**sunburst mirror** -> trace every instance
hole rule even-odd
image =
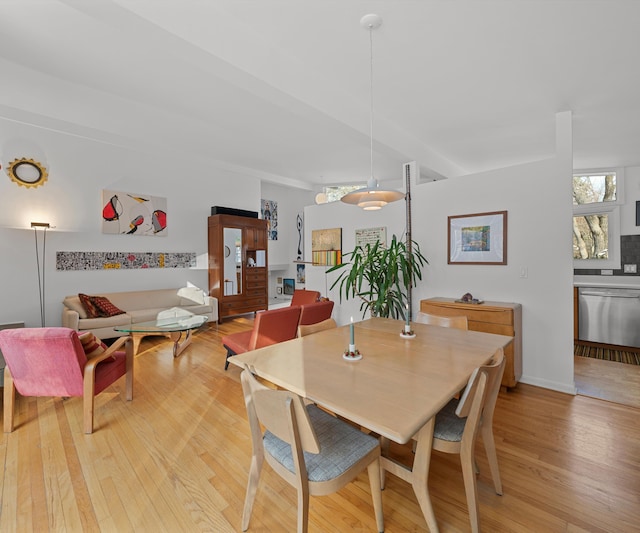
[[[21,186],[30,187],[36,187],[42,185],[47,181],[48,173],[45,167],[40,163],[32,159],[22,158],[13,160],[7,167],[7,173],[11,180]]]

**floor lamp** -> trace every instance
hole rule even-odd
[[[45,327],[45,268],[46,246],[46,232],[50,227],[50,223],[38,222],[31,222],[31,227],[34,229],[35,243],[36,261],[38,280],[41,323],[41,327]],[[42,229],[42,267],[40,263],[40,258],[38,236],[38,229]]]

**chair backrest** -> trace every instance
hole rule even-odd
[[[468,329],[468,321],[466,316],[453,316],[449,317],[429,314],[423,312],[419,312],[415,318],[415,322],[444,327],[448,327],[466,330]]]
[[[469,446],[473,449],[482,416],[483,407],[486,400],[487,392],[487,374],[478,368],[473,372],[471,377],[455,412],[460,418],[466,418],[464,425],[464,429],[461,438],[461,446]]]
[[[289,391],[271,389],[259,383],[253,374],[246,367],[241,374],[241,381],[251,429],[254,448],[262,446],[262,431],[260,424],[278,438],[294,447],[300,447],[305,451],[316,454],[320,452],[320,447],[304,403],[300,397]]]
[[[479,374],[485,374],[487,383],[485,396],[482,406],[482,417],[486,420],[492,421],[493,413],[499,391],[505,364],[505,360],[503,350],[499,348],[494,355],[491,362],[474,370],[464,391],[461,397],[456,410],[456,414],[460,417],[465,417],[469,415],[473,398],[477,384]]]
[[[83,372],[87,359],[77,334],[73,329],[60,327],[51,327],[47,328],[30,328],[0,330],[0,347],[18,392],[25,396],[51,396],[60,397],[83,396]]]
[[[269,310],[257,313],[252,331],[248,349],[251,350],[267,346],[296,338],[297,334],[297,329],[301,312],[301,306],[292,306],[283,308]]]
[[[320,297],[320,292],[311,290],[299,289],[295,289],[292,298],[291,302],[291,306],[298,306],[313,303],[318,301]]]
[[[298,326],[298,336],[301,337],[329,329],[337,327],[336,321],[332,317],[325,320],[314,324],[306,325],[302,325]]]
[[[334,305],[334,302],[330,300],[325,300],[309,304],[301,305],[301,313],[299,325],[308,325],[317,323],[332,317],[331,316]]]

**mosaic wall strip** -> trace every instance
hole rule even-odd
[[[63,271],[92,270],[123,269],[168,268],[188,268],[196,266],[196,253],[150,252],[56,252],[56,270]]]

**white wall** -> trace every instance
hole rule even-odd
[[[413,292],[413,313],[418,312],[420,299],[436,296],[459,297],[467,291],[480,299],[521,303],[523,310],[523,382],[575,394],[573,378],[573,331],[571,235],[571,153],[570,132],[560,130],[559,154],[552,159],[416,186],[412,189],[413,235],[430,263],[424,272],[423,280]],[[447,216],[499,210],[508,210],[508,264],[504,266],[447,265]],[[305,208],[307,240],[312,229],[343,227],[343,251],[353,250],[355,228],[386,226],[389,240],[393,233],[402,235],[405,225],[405,206],[403,201],[388,205],[380,211],[367,213],[355,207],[340,203]],[[325,293],[336,274],[324,275],[324,267],[309,267],[308,287]],[[363,315],[358,310],[359,304],[350,301],[343,304],[335,315],[340,324],[346,323],[352,314],[355,320]],[[521,279],[520,270],[525,267],[529,276]],[[338,302],[338,294],[335,290],[328,295]]]
[[[262,198],[266,200],[275,200],[278,204],[278,239],[268,241],[270,277],[269,275],[269,294],[273,297],[276,293],[277,277],[284,277],[296,279],[296,265],[292,262],[297,258],[298,240],[297,218],[298,214],[302,215],[304,228],[304,207],[313,203],[315,194],[311,191],[291,188],[263,182],[262,187]],[[304,252],[304,238],[301,244]]]
[[[640,234],[640,226],[636,226],[636,201],[640,201],[640,167],[626,167],[624,170],[624,203],[621,207],[621,235],[631,235]]]
[[[144,153],[0,119],[0,159],[4,166],[0,178],[0,273],[2,301],[0,308],[0,323],[24,321],[27,326],[40,326],[38,284],[33,230],[28,229],[31,221],[50,222],[56,228],[47,232],[46,267],[46,325],[60,325],[61,301],[67,294],[106,292],[124,290],[180,287],[188,281],[207,289],[207,220],[211,206],[217,205],[260,211],[260,182],[257,178],[213,167],[211,162],[190,157],[182,159],[178,153]],[[108,189],[167,197],[168,237],[101,234],[101,192]],[[57,251],[107,251],[196,252],[199,266],[192,269],[158,269],[106,271],[55,271],[55,255]],[[34,157],[47,165],[49,177],[44,186],[28,189],[11,182],[4,171],[8,163],[17,157]]]

